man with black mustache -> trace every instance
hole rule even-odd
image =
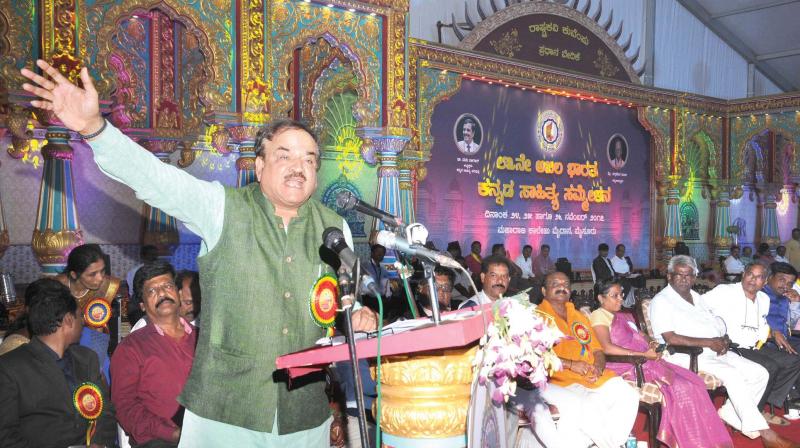
[[[483,259],[480,276],[483,289],[474,296],[462,303],[459,307],[459,309],[482,305],[494,302],[500,298],[507,291],[510,281],[510,261],[505,257],[497,255],[493,255]]]
[[[133,287],[135,296],[142,304],[147,317],[147,326],[126,337],[115,351],[111,361],[112,389],[112,402],[122,410],[118,416],[119,423],[132,440],[132,446],[156,448],[176,447],[180,438],[183,409],[178,402],[177,398],[187,380],[192,365],[198,330],[179,316],[178,288],[175,283],[175,270],[169,263],[157,261],[142,266],[134,276]]]
[[[321,275],[331,270],[320,257],[320,236],[327,227],[340,227],[352,247],[350,232],[344,219],[312,196],[316,188],[321,159],[317,134],[304,123],[283,118],[264,125],[255,136],[255,181],[241,188],[224,187],[221,183],[199,180],[174,166],[164,163],[126,136],[100,114],[99,97],[87,67],[80,69],[80,88],[47,62],[37,59],[36,64],[49,79],[26,68],[21,72],[29,81],[22,88],[38,97],[31,106],[55,113],[65,127],[80,134],[92,150],[95,162],[104,173],[132,188],[140,199],[183,222],[187,228],[201,238],[198,262],[202,294],[207,299],[203,314],[203,330],[198,336],[197,359],[179,399],[186,408],[180,443],[184,448],[212,448],[230,446],[281,448],[288,446],[327,447],[332,419],[323,375],[308,375],[301,381],[288,382],[285,372],[274,372],[276,357],[313,345],[322,332],[309,313],[309,292]],[[366,306],[353,313],[353,328],[358,331],[375,330],[378,316]]]

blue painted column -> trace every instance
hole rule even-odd
[[[414,204],[414,195],[416,187],[416,169],[402,168],[399,171],[399,180],[401,212],[401,217],[405,223],[411,223],[416,222]]]
[[[53,117],[47,117],[48,124],[46,134],[47,143],[41,151],[44,160],[37,215],[32,237],[32,249],[45,275],[54,275],[63,271],[68,254],[75,247],[84,243],[77,214],[75,199],[75,189],[72,166],[73,151],[69,144],[71,132]]]
[[[781,244],[778,230],[777,215],[776,211],[777,207],[777,201],[776,194],[770,190],[764,196],[764,202],[762,210],[761,219],[762,219],[760,241],[762,243],[767,243],[772,250]]]
[[[719,192],[716,204],[713,241],[715,248],[715,256],[718,257],[722,256],[727,257],[730,251],[731,239],[728,233],[728,228],[730,225],[730,195],[724,186],[723,190]]]
[[[179,242],[179,236],[177,222],[175,218],[156,208],[144,203],[142,210],[141,245],[152,245],[158,248],[158,255],[161,257],[168,257],[172,256]],[[174,151],[177,146],[177,141],[157,139],[153,139],[146,142],[144,146],[164,163],[170,163],[170,153]]]
[[[677,179],[674,178],[667,190],[665,205],[665,225],[662,245],[666,255],[671,256],[678,241],[682,240],[682,231],[680,223],[680,212],[679,208],[680,200],[680,191],[677,184]]]

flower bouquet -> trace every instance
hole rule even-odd
[[[495,387],[492,393],[492,401],[496,404],[506,403],[515,394],[518,383],[524,387],[541,387],[545,385],[551,373],[561,369],[561,361],[551,348],[564,336],[552,321],[551,317],[538,312],[535,305],[530,303],[526,291],[514,296],[496,301],[492,308],[493,318],[480,342],[482,349],[474,361],[478,369],[478,381],[483,386],[490,380]]]

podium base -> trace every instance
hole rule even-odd
[[[384,433],[382,437],[382,447],[387,448],[463,448],[467,446],[466,437],[465,435],[456,436],[447,438],[427,439],[415,439],[395,436]]]
[[[407,355],[386,357],[381,364],[382,405],[380,422],[383,433],[383,446],[395,448],[439,447],[461,448],[466,446],[466,424],[470,398],[470,389],[473,377],[472,361],[477,350],[477,343],[469,347],[423,352]],[[374,378],[375,373],[373,365],[372,372]]]

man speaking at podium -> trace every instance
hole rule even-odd
[[[322,381],[288,389],[274,370],[276,356],[311,346],[322,333],[309,316],[308,292],[326,268],[318,255],[323,229],[341,226],[349,241],[349,230],[341,217],[311,197],[317,186],[320,154],[315,134],[301,122],[280,119],[260,129],[255,142],[257,182],[241,188],[225,188],[218,182],[202,181],[160,160],[117,130],[100,115],[98,96],[85,66],[80,73],[83,88],[78,87],[41,59],[37,64],[51,79],[47,79],[23,68],[22,74],[33,82],[22,87],[40,98],[30,104],[54,112],[66,127],[81,134],[93,149],[95,161],[104,173],[134,189],[138,198],[180,220],[202,239],[198,262],[204,299],[208,297],[191,374],[179,399],[186,409],[179,447],[199,448],[227,446],[269,447],[329,447],[330,412]],[[353,314],[354,330],[375,330],[376,317],[366,307]]]

